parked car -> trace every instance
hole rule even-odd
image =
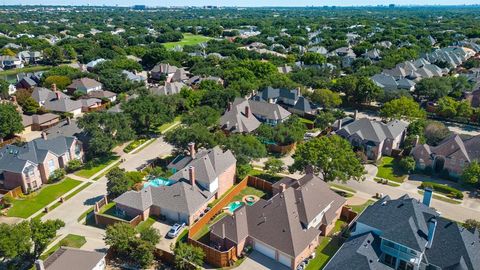
[[[175,238],[185,226],[185,223],[180,224],[176,223],[170,228],[170,229],[167,235],[170,238]]]

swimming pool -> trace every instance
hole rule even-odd
[[[229,211],[232,213],[243,205],[245,203],[238,201],[233,201],[235,202],[231,202],[228,206]]]
[[[155,178],[151,180],[144,184],[143,188],[146,188],[150,186],[155,187],[165,186],[169,186],[176,182],[174,181],[163,178]]]

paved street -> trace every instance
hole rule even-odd
[[[105,176],[97,181],[93,181],[91,185],[61,205],[42,217],[42,220],[53,219],[62,219],[65,223],[65,227],[59,230],[59,235],[63,236],[58,238],[51,245],[55,244],[59,241],[67,234],[76,234],[86,236],[87,242],[83,248],[93,250],[106,248],[103,239],[103,230],[82,224],[77,221],[78,217],[90,208],[106,194],[106,186],[107,180]],[[131,154],[124,154],[120,157],[126,160],[119,166],[128,170],[134,170],[148,161],[153,159],[158,156],[162,156],[171,154],[172,146],[167,144],[160,138],[159,138],[137,153]],[[90,179],[94,179],[97,175],[93,175]],[[82,179],[85,181],[90,181],[92,180]],[[102,171],[96,174],[101,174]],[[80,180],[79,177],[75,178]]]

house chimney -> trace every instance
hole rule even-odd
[[[70,117],[67,117],[66,119],[67,125],[70,125],[71,124],[71,120]]]
[[[250,110],[249,106],[245,106],[245,113],[244,111],[245,117],[249,118],[250,114]]]
[[[50,86],[52,86],[52,89],[55,93],[57,91],[57,87],[55,83],[54,83]]]
[[[354,120],[357,120],[358,111],[357,108],[354,112],[354,117],[353,115]]]
[[[195,170],[194,166],[189,166],[188,170],[189,172],[189,179],[192,186],[193,188],[195,185]]]
[[[342,126],[343,119],[338,119],[337,122],[337,130],[339,130],[343,127]]]
[[[228,111],[231,111],[232,110],[232,106],[233,106],[232,102],[228,102]]]
[[[43,260],[39,259],[35,261],[35,269],[38,270],[45,270],[45,268]]]
[[[426,247],[430,249],[433,243],[435,232],[436,231],[437,221],[435,217],[433,217],[429,220],[428,225],[428,234],[427,239],[428,241]]]
[[[285,192],[286,188],[286,184],[282,183],[278,186],[280,186],[280,191],[281,193]]]
[[[415,141],[414,139],[413,145],[414,147],[418,145],[419,143],[419,135],[416,135],[415,137]]]
[[[46,132],[42,132],[41,135],[42,139],[47,140],[47,136]]]
[[[313,166],[311,165],[307,165],[305,168],[305,173],[308,174],[313,174],[314,172]]]
[[[195,158],[195,153],[196,155],[195,148],[195,143],[193,142],[191,142],[188,144],[190,156],[192,159]]]
[[[427,188],[424,189],[423,204],[424,204],[429,207],[430,207],[431,200],[433,195],[433,191],[432,189],[427,187]]]
[[[58,91],[54,91],[55,95],[56,95],[56,99],[59,100],[60,98],[60,92]]]

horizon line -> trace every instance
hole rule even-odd
[[[53,4],[0,4],[0,7],[22,7],[26,6],[33,7],[98,7],[125,8],[137,6],[144,6],[147,8],[189,8],[194,7],[199,8],[203,7],[228,8],[303,8],[307,7],[312,8],[330,8],[334,7],[345,8],[372,7],[391,7],[392,4],[395,7],[471,7],[475,7],[480,6],[480,3],[474,4],[407,4],[409,5],[401,4],[396,4],[393,3],[389,4],[365,5],[311,5],[289,6],[277,6],[273,5],[261,6],[229,6],[207,5],[187,5],[163,6],[159,5],[155,6],[151,6],[142,4],[124,5],[93,5],[87,4],[75,5]]]

